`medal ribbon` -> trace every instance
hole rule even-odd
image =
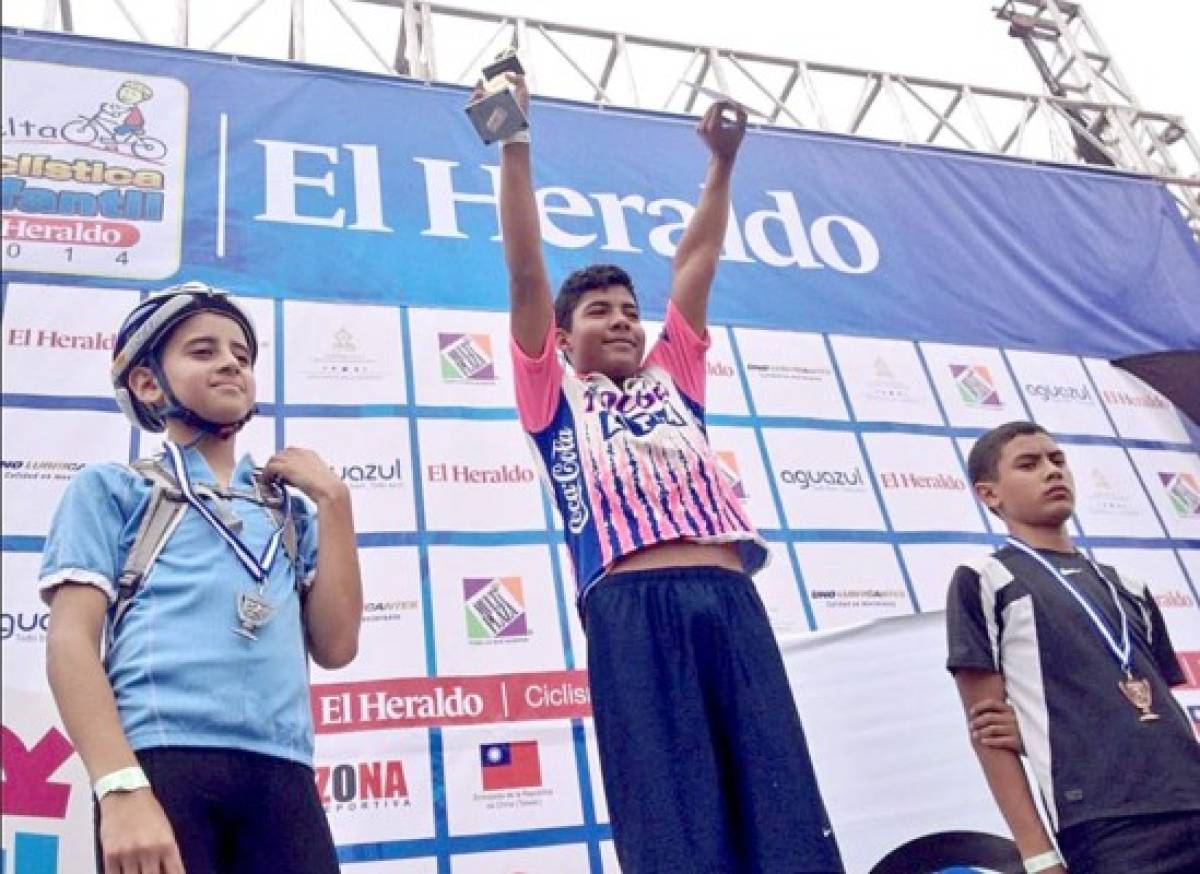
[[[1116,589],[1112,583],[1087,556],[1082,556],[1099,578],[1107,584],[1114,601],[1120,620],[1120,643],[1113,635],[1106,620],[1101,616],[1088,597],[1065,578],[1058,569],[1043,556],[1029,546],[1013,537],[1008,537],[1006,543],[1020,550],[1039,562],[1076,600],[1084,610],[1101,635],[1110,651],[1117,660],[1126,677],[1130,676],[1131,652],[1131,644],[1127,617],[1121,605]]]
[[[285,498],[282,509],[283,519],[269,539],[260,558],[256,558],[240,539],[195,493],[179,447],[170,441],[165,441],[164,446],[170,459],[180,488],[186,500],[217,532],[229,545],[238,559],[260,586],[265,585],[269,570],[277,556],[291,512],[290,501]]]

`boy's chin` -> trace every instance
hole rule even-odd
[[[1068,506],[1060,505],[1044,509],[1037,523],[1040,527],[1059,527],[1065,524],[1070,518],[1074,511],[1073,503]]]

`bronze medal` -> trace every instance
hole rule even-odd
[[[1140,711],[1139,720],[1143,722],[1152,722],[1160,718],[1152,709],[1153,699],[1152,690],[1150,684],[1146,679],[1137,678],[1127,672],[1125,677],[1117,682],[1121,691],[1134,707]]]

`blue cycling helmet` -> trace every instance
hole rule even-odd
[[[125,319],[118,332],[114,349],[111,377],[118,407],[134,425],[151,432],[164,432],[167,418],[176,418],[206,433],[224,437],[236,432],[254,415],[254,408],[237,423],[219,423],[208,420],[181,404],[168,384],[161,366],[160,352],[172,330],[189,317],[200,312],[210,311],[229,317],[240,325],[247,339],[252,364],[257,360],[258,346],[254,324],[248,313],[232,300],[228,292],[197,281],[190,281],[155,292],[136,307]],[[167,404],[153,409],[139,401],[128,388],[127,379],[133,367],[145,366],[151,369],[166,395]]]

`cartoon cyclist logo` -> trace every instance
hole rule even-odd
[[[95,113],[89,117],[81,114],[79,118],[64,125],[61,133],[68,142],[85,145],[95,143],[111,151],[118,151],[125,145],[133,156],[149,160],[159,160],[167,155],[167,147],[162,141],[145,134],[146,121],[140,105],[153,98],[153,90],[138,80],[127,80],[118,87],[115,102],[102,102]]]

